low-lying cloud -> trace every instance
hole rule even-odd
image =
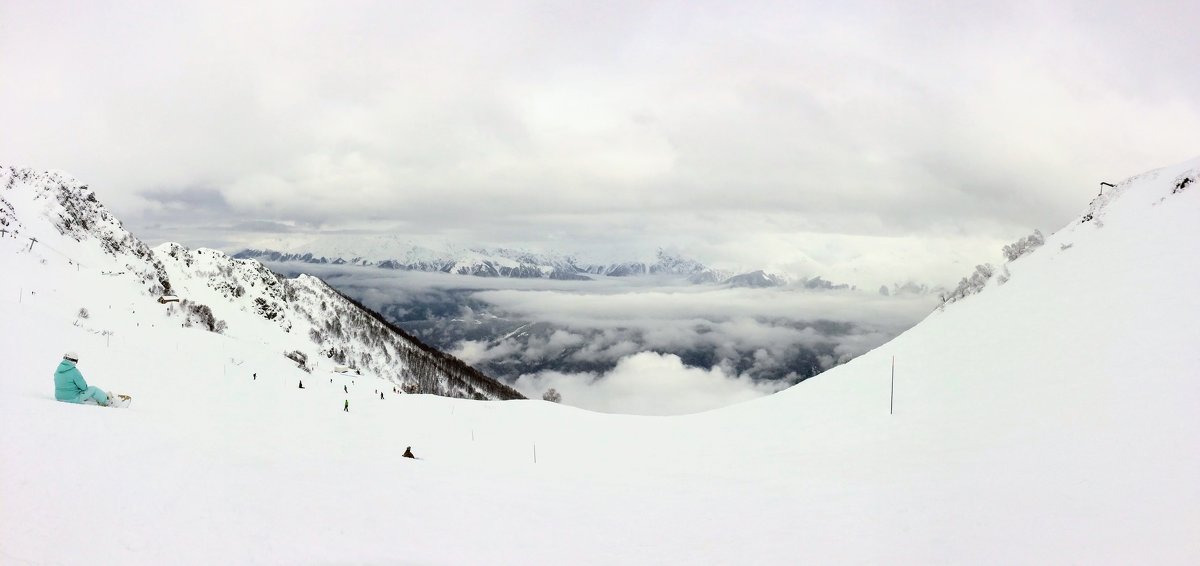
[[[642,352],[621,358],[612,370],[606,372],[572,374],[550,371],[520,376],[513,386],[531,398],[538,398],[551,387],[563,395],[563,402],[586,409],[604,412],[645,415],[673,415],[700,412],[774,393],[786,387],[785,383],[756,381],[745,375],[730,374],[727,369],[719,366],[707,369],[686,366],[677,355]]]
[[[316,274],[436,346],[493,375],[508,380],[526,395],[538,397],[551,386],[563,393],[565,403],[601,411],[646,414],[668,414],[703,410],[776,391],[878,347],[922,318],[937,304],[931,295],[882,296],[876,292],[787,288],[753,289],[681,284],[677,281],[647,278],[605,278],[589,281],[490,278],[389,270],[367,267],[284,263],[273,265],[279,271],[298,270]]]

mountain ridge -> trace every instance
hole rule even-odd
[[[658,276],[677,277],[682,282],[694,285],[720,285],[761,288],[793,285],[812,290],[840,290],[857,288],[853,284],[831,282],[819,276],[795,278],[761,269],[742,273],[710,267],[698,261],[658,250],[654,261],[633,260],[610,263],[582,263],[573,256],[554,254],[537,254],[502,248],[470,248],[465,255],[455,256],[452,250],[439,255],[424,247],[419,260],[410,256],[404,259],[366,259],[360,255],[349,257],[320,255],[313,252],[286,252],[270,249],[245,248],[232,254],[234,258],[279,263],[304,263],[322,265],[352,265],[402,271],[431,272],[486,277],[588,281],[596,277],[649,277]],[[918,286],[908,292],[930,293],[928,286]]]
[[[8,238],[28,238],[29,250],[11,250],[19,256],[50,251],[41,261],[57,260],[112,278],[137,281],[138,292],[122,291],[134,303],[150,303],[150,299],[169,295],[181,302],[167,301],[161,307],[167,318],[181,319],[182,326],[199,325],[210,331],[273,338],[281,351],[291,352],[299,365],[308,370],[342,367],[382,379],[408,391],[484,399],[515,399],[524,397],[510,387],[486,376],[449,355],[430,348],[315,277],[282,278],[258,261],[232,258],[218,250],[202,248],[191,250],[180,244],[168,242],[152,248],[135,238],[96,198],[91,188],[62,173],[38,171],[26,168],[1,167],[0,228]]]

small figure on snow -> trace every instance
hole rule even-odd
[[[384,394],[383,392],[379,392],[381,400],[385,399],[384,398]]]
[[[299,389],[304,389],[304,387],[301,379],[299,382]]]
[[[407,458],[411,458],[415,459],[415,457],[411,450],[411,446],[407,447],[403,455],[403,457]]]
[[[253,380],[256,380],[257,376],[257,374],[255,373],[253,373]]]
[[[348,412],[348,399],[346,399],[344,405],[344,412]]]
[[[348,394],[348,389],[346,385],[343,386],[344,392]]]
[[[84,403],[90,399],[102,406],[108,406],[110,402],[110,395],[97,387],[88,385],[76,366],[80,357],[74,352],[67,352],[64,356],[54,375],[55,383],[55,399],[61,401],[75,403]]]

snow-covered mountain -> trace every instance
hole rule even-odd
[[[75,294],[59,288],[59,282],[30,276],[26,292],[57,293],[60,299],[96,315],[79,323],[104,333],[127,316],[154,326],[180,325],[255,340],[279,355],[285,355],[309,371],[328,371],[339,367],[414,391],[480,399],[520,398],[517,392],[443,353],[427,347],[314,277],[281,278],[257,261],[230,258],[220,251],[208,249],[190,250],[179,244],[167,243],[151,249],[127,231],[96,199],[93,191],[64,174],[0,167],[0,220],[7,249],[2,250],[9,270],[31,275],[45,265],[65,262],[77,270],[71,277],[82,281],[103,280],[108,290],[103,296],[87,292],[86,284]],[[179,301],[154,302],[165,295]]]
[[[439,251],[413,244],[400,257],[381,259],[358,255],[348,257],[319,255],[309,251],[284,252],[270,249],[244,249],[233,254],[233,258],[258,260],[271,263],[302,263],[326,265],[357,265],[407,271],[437,272],[485,277],[538,278],[565,280],[591,280],[593,276],[616,277],[675,276],[688,283],[698,285],[724,284],[733,287],[780,287],[792,284],[809,289],[851,289],[852,285],[844,283],[833,283],[818,276],[798,279],[794,282],[786,275],[758,270],[741,273],[710,267],[700,262],[658,249],[653,260],[638,260],[607,263],[589,263],[567,254],[541,254],[505,248],[464,248],[448,246]],[[395,246],[388,246],[389,250],[396,251]]]
[[[315,255],[311,252],[283,252],[266,249],[245,249],[233,254],[236,259],[254,259],[271,262],[298,262],[318,264],[350,264],[411,271],[438,272],[486,277],[539,278],[566,280],[588,280],[585,269],[579,267],[572,256],[538,254],[503,248],[457,248],[436,252],[428,248],[414,246],[399,257],[369,259],[361,255],[355,255],[349,258]]]
[[[666,418],[594,414],[543,401],[484,403],[420,395],[378,400],[351,388],[351,413],[342,412],[343,388],[320,381],[302,392],[292,382],[308,375],[278,355],[264,356],[255,340],[176,328],[180,319],[158,315],[159,327],[133,326],[133,313],[95,302],[92,317],[74,324],[77,297],[102,296],[117,283],[101,277],[73,279],[78,267],[24,239],[0,238],[5,277],[0,278],[0,342],[6,346],[0,389],[0,557],[11,563],[199,563],[644,564],[1196,564],[1200,557],[1200,418],[1200,348],[1200,185],[1200,159],[1131,177],[1092,203],[1083,216],[1011,262],[970,274],[941,308],[897,339],[776,395],[700,414]],[[112,410],[53,402],[49,375],[66,344],[78,345],[89,380],[135,395],[132,409]],[[670,372],[670,359],[648,368],[648,383]],[[238,375],[221,375],[229,359],[245,360]],[[242,375],[251,366],[275,379],[251,381]],[[23,282],[56,282],[31,296]],[[157,284],[128,275],[119,288]],[[118,328],[112,344],[91,329]],[[409,444],[422,461],[400,457]]]
[[[351,264],[409,271],[438,272],[486,277],[537,278],[564,280],[589,280],[591,276],[626,277],[657,275],[675,275],[685,277],[687,281],[698,284],[723,282],[733,274],[712,268],[694,260],[677,256],[660,249],[653,260],[647,261],[638,260],[609,263],[583,263],[573,255],[552,253],[546,254],[503,248],[465,248],[450,246],[437,250],[413,244],[406,249],[398,249],[394,246],[386,247],[397,256],[380,257],[378,251],[370,252],[377,255],[352,254],[348,257],[320,255],[311,251],[284,252],[271,249],[245,249],[235,253],[234,258],[253,259],[269,262],[298,262],[318,264]]]
[[[787,280],[781,276],[767,273],[761,270],[738,275],[726,279],[723,283],[735,287],[748,287],[755,288],[778,287],[787,285]]]
[[[716,282],[731,276],[724,271],[711,268],[697,261],[669,253],[659,248],[653,261],[628,261],[605,264],[601,263],[588,264],[583,268],[587,273],[613,277],[645,276],[650,275],[674,275],[687,277],[688,281],[695,283],[707,283]]]

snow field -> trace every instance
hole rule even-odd
[[[245,335],[218,336],[140,306],[150,300],[118,280],[0,247],[6,276],[0,283],[5,365],[0,384],[0,563],[148,563],[695,564],[896,563],[928,564],[1195,563],[1200,556],[1200,421],[1194,415],[1200,403],[1200,222],[1200,189],[1171,194],[1169,180],[1200,165],[1200,160],[1137,177],[1090,222],[1073,224],[1048,237],[1043,248],[1008,265],[1012,279],[952,305],[867,355],[773,396],[683,418],[601,415],[538,401],[478,402],[421,396],[372,396],[378,385],[354,378],[349,415],[341,411],[343,376],[305,374],[280,355],[283,349]],[[54,403],[50,373],[67,348],[82,353],[80,368],[90,383],[135,396],[130,410]],[[99,304],[102,298],[138,306],[136,316],[96,307],[84,326],[114,330],[111,339],[72,325],[80,297]],[[888,415],[890,366],[896,360],[895,415]],[[422,461],[399,457],[409,444]],[[38,296],[18,295],[19,287],[38,288]]]

